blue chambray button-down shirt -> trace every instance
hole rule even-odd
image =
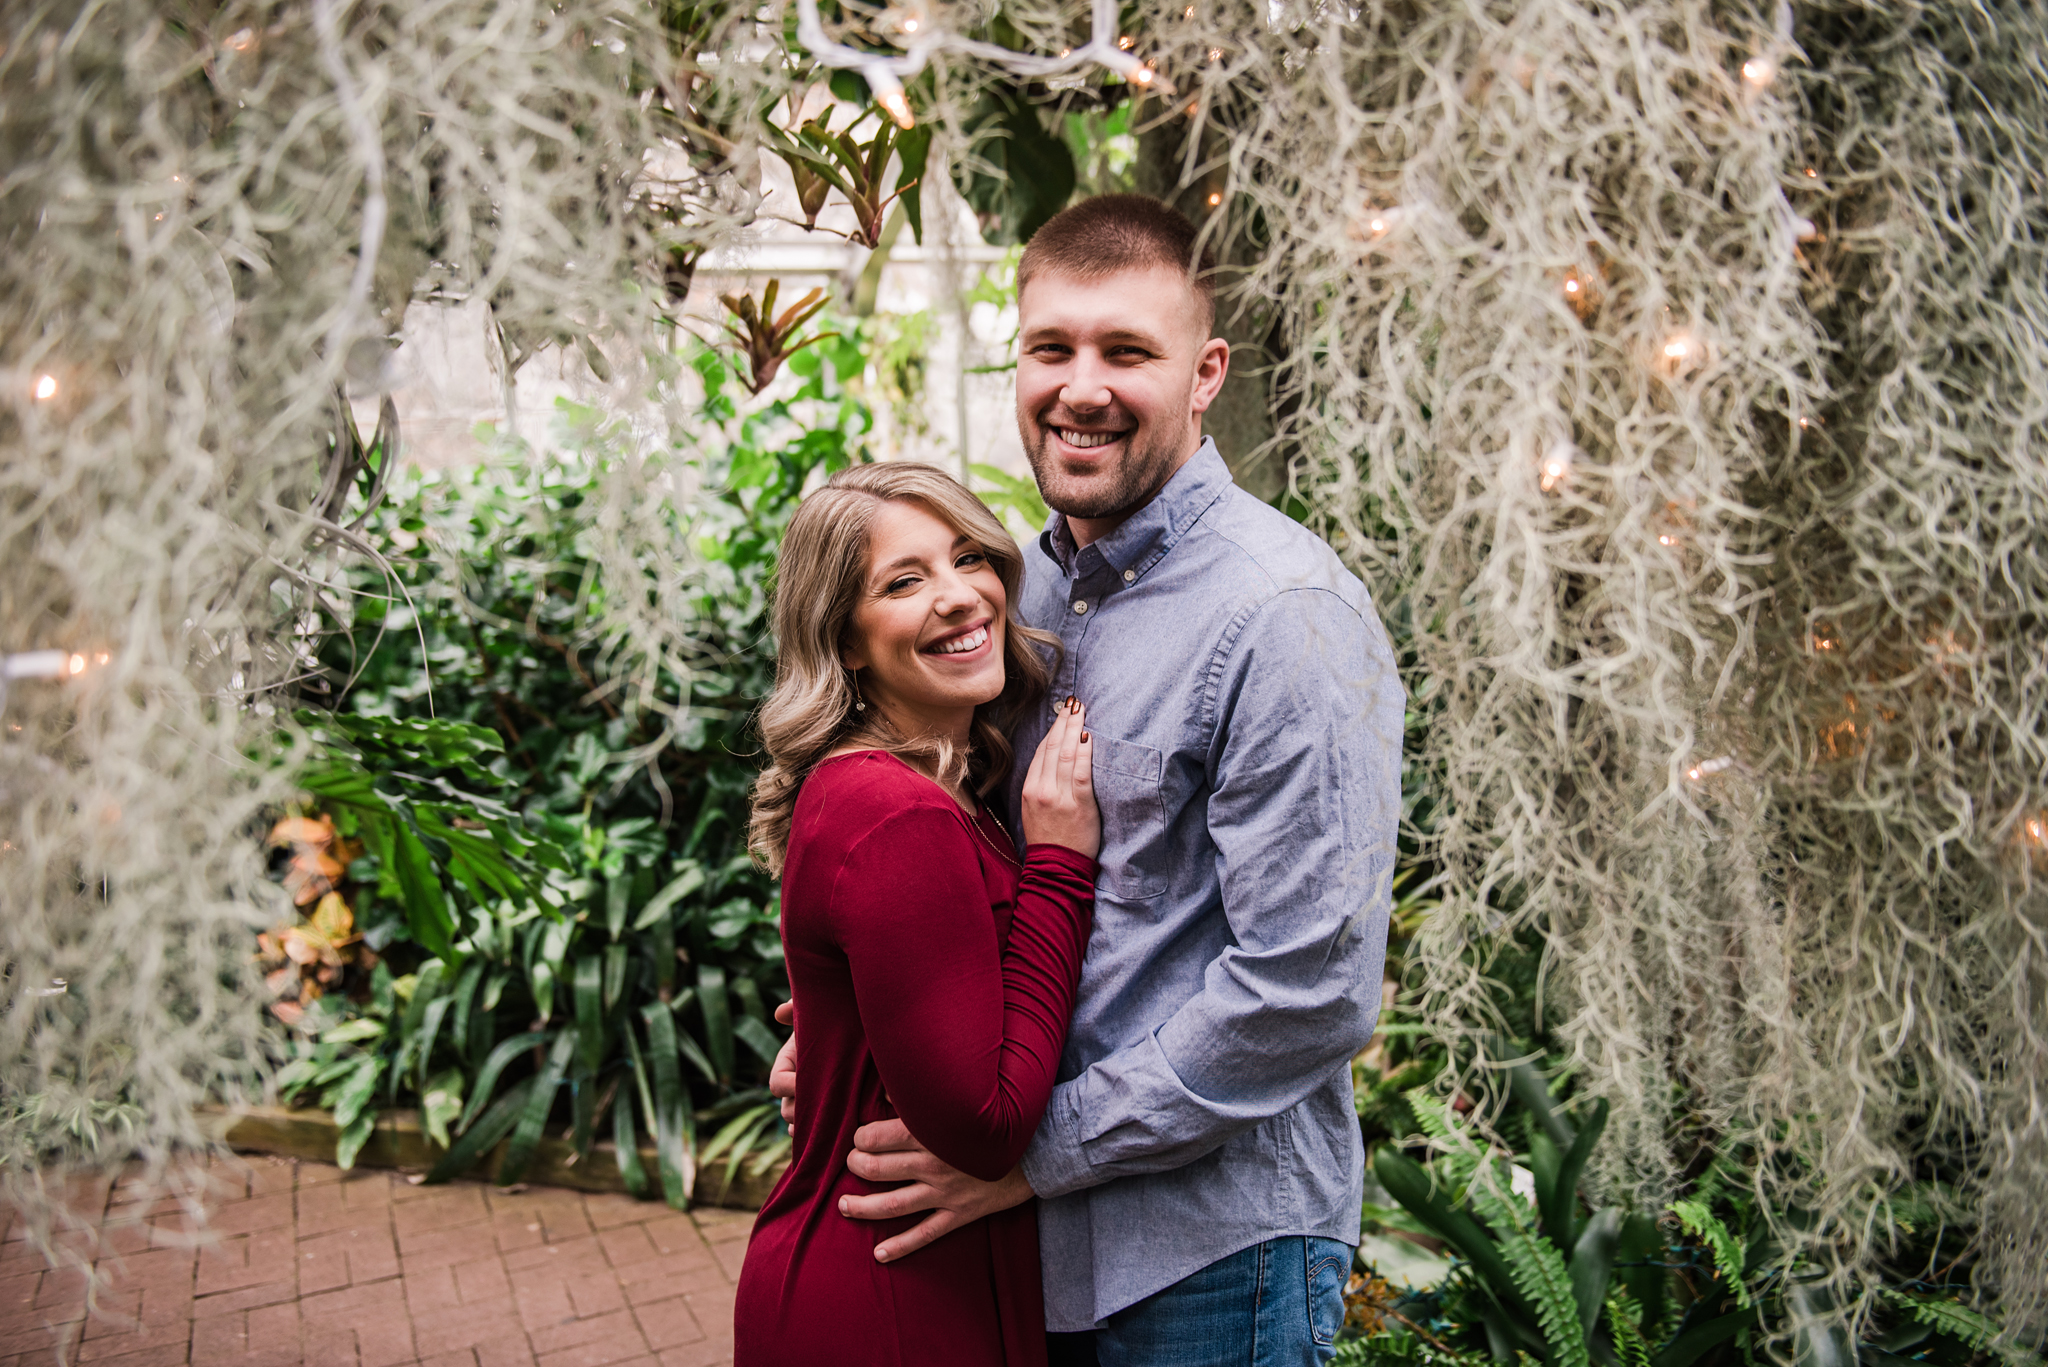
[[[1363,1154],[1347,1064],[1376,1026],[1395,853],[1404,698],[1390,647],[1364,587],[1312,533],[1237,488],[1209,440],[1157,497],[1108,536],[1078,551],[1059,514],[1026,553],[1024,620],[1060,636],[1066,651],[1050,696],[1085,701],[1104,827],[1094,924],[1057,1086],[1022,1168],[1042,1200],[1039,1213],[1048,1329],[1080,1331],[1213,1262],[1266,1239],[1298,1234],[1358,1242]],[[1009,801],[1014,812],[1024,768],[1051,721],[1051,703],[1020,728]]]

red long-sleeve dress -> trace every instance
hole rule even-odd
[[[872,1248],[917,1220],[857,1221],[837,1213],[839,1197],[887,1189],[852,1176],[844,1166],[859,1125],[897,1116],[935,1155],[962,1171],[993,1181],[1015,1166],[1038,1124],[1056,1075],[1092,913],[1095,861],[1061,846],[1032,845],[1020,868],[1009,838],[986,811],[971,819],[940,787],[885,751],[863,751],[822,762],[805,781],[796,804],[783,879],[782,932],[797,1013],[799,1085],[792,1162],[757,1218],[737,1289],[734,1367],[1042,1367],[1046,1354],[1034,1202],[960,1228],[907,1258],[878,1264]]]

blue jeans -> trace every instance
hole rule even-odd
[[[1342,1297],[1352,1259],[1352,1247],[1332,1239],[1296,1236],[1267,1241],[1225,1258],[1115,1314],[1093,1335],[1057,1335],[1053,1362],[1085,1363],[1089,1346],[1099,1367],[1320,1367],[1331,1359],[1344,1312]]]

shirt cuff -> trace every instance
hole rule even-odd
[[[1095,1176],[1083,1152],[1079,1094],[1079,1079],[1055,1087],[1040,1125],[1021,1160],[1021,1170],[1034,1193],[1042,1199],[1054,1198],[1100,1184],[1101,1179]]]

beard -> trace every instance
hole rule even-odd
[[[1136,511],[1155,496],[1190,452],[1193,439],[1193,420],[1186,420],[1170,432],[1136,425],[1122,440],[1127,443],[1124,454],[1106,469],[1083,475],[1068,471],[1055,451],[1050,427],[1067,425],[1019,416],[1020,438],[1045,505],[1069,517],[1096,519],[1124,516]],[[1130,420],[1114,413],[1110,419],[1120,426]]]

